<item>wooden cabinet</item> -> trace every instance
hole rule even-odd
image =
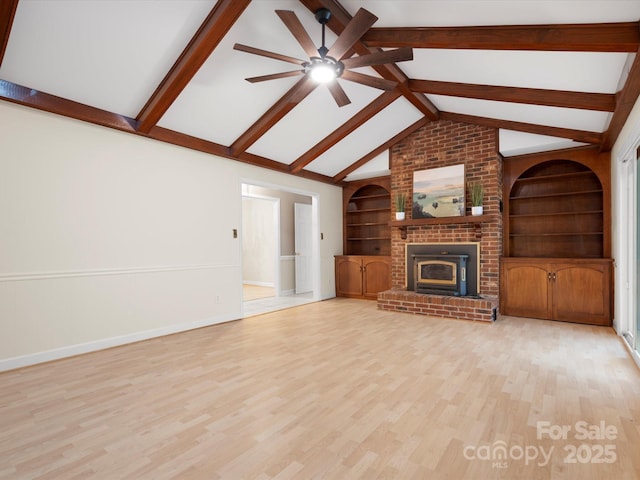
[[[501,286],[500,309],[503,314],[508,315],[574,322],[597,325],[611,325],[612,271],[612,261],[608,259],[548,259],[544,261],[539,258],[503,258],[501,264]]]
[[[346,255],[346,256],[335,256],[336,286],[336,292],[337,296],[358,298],[376,299],[378,292],[391,289],[391,259],[387,256],[374,256]]]
[[[391,249],[391,237],[389,224],[391,208],[390,183],[389,177],[374,179],[367,179],[366,181],[352,182],[343,190],[343,214],[344,240],[343,251],[345,255],[390,255]]]
[[[505,200],[503,222],[504,256],[501,262],[500,295],[500,309],[502,314],[610,326],[612,317],[612,293],[613,289],[610,230],[611,220],[610,155],[595,148],[580,148],[514,157],[505,160],[503,194]]]

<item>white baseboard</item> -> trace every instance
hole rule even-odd
[[[243,281],[243,285],[250,285],[255,286],[270,287],[275,288],[275,284],[273,282],[269,282],[249,281]]]
[[[172,325],[156,329],[149,330],[121,336],[108,338],[81,344],[72,345],[36,353],[4,359],[0,359],[0,372],[10,370],[83,354],[163,336],[231,321],[239,319],[226,316],[221,316],[185,323]]]
[[[640,357],[639,353],[632,348],[626,340],[623,335],[618,335],[621,341],[624,345],[632,358],[636,364],[639,369],[640,367]]]

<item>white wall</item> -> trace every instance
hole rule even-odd
[[[321,230],[321,296],[326,299],[335,295],[333,256],[342,252],[341,188],[263,169],[8,103],[0,103],[0,288],[0,370],[33,363],[167,333],[240,318],[242,301],[241,240],[233,238],[232,229],[241,229],[241,182],[253,179],[317,195]]]

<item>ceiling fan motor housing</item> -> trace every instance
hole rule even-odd
[[[331,11],[325,8],[321,8],[315,12],[315,17],[318,22],[323,25],[325,25],[329,21],[331,17]]]

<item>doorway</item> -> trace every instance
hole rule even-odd
[[[243,318],[308,303],[320,299],[319,284],[319,243],[314,241],[318,228],[316,199],[313,194],[288,190],[281,187],[246,182],[242,184],[242,228]],[[300,222],[300,211],[306,212]]]

